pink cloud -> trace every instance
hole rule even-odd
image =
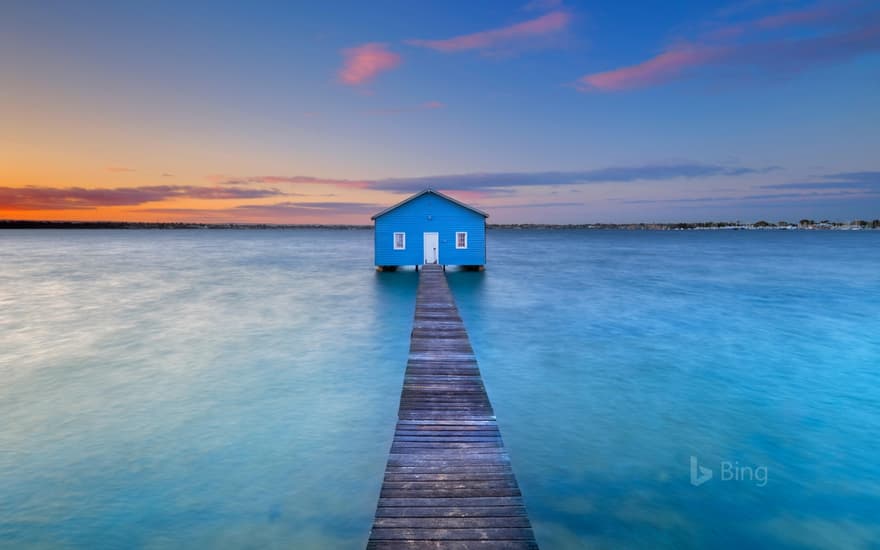
[[[638,64],[586,75],[577,81],[579,91],[604,91],[609,92],[635,89],[663,83],[682,77],[703,67],[715,65],[733,69],[757,68],[772,76],[789,74],[823,63],[846,60],[879,49],[880,12],[867,12],[856,18],[855,13],[845,13],[837,8],[816,7],[808,9],[792,10],[774,15],[721,27],[700,35],[699,39],[669,47],[660,54]],[[780,34],[780,29],[817,24],[825,26],[824,33],[801,36]]]
[[[446,104],[442,102],[438,101],[427,101],[421,104],[422,109],[427,109],[432,110],[445,108]]]
[[[115,206],[134,206],[146,203],[185,198],[205,200],[250,199],[291,195],[275,189],[246,189],[222,186],[205,187],[201,186],[148,186],[109,188],[93,188],[71,187],[64,188],[52,187],[30,186],[20,188],[0,187],[0,210],[76,210]]]
[[[149,213],[172,216],[177,219],[185,219],[193,221],[237,223],[274,223],[285,224],[326,223],[330,221],[341,221],[339,218],[365,224],[369,221],[366,217],[386,207],[380,204],[338,201],[340,202],[283,202],[272,204],[248,204],[219,209],[181,208],[143,208],[128,211],[135,214]]]
[[[410,40],[406,42],[412,45],[419,46],[446,53],[473,50],[485,50],[490,49],[519,40],[532,39],[547,36],[565,30],[571,21],[571,15],[564,11],[554,11],[531,20],[508,26],[440,40]]]
[[[106,168],[107,171],[113,173],[122,173],[135,172],[136,170],[132,168],[125,167],[119,166],[110,166]]]
[[[344,63],[338,74],[339,80],[346,85],[357,86],[365,84],[371,81],[381,72],[392,70],[401,63],[401,56],[387,49],[387,45],[380,43],[369,43],[343,50]]]
[[[795,10],[761,18],[754,23],[756,27],[766,29],[775,29],[790,26],[808,24],[824,20],[834,15],[837,11],[827,6],[820,6],[807,9]]]
[[[666,51],[642,63],[609,71],[597,73],[585,76],[578,81],[579,88],[583,91],[593,90],[608,91],[617,91],[642,87],[667,81],[679,76],[689,68],[701,65],[720,57],[724,53],[724,49],[692,45]]]
[[[818,6],[804,9],[792,10],[751,20],[720,26],[702,35],[702,39],[715,40],[726,40],[740,37],[750,32],[761,31],[771,31],[793,26],[808,25],[815,23],[830,23],[844,12],[840,6],[833,7],[825,6]]]

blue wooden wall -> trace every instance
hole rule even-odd
[[[445,265],[485,265],[485,218],[476,212],[429,192],[394,209],[375,219],[374,242],[375,266],[392,266],[421,265],[423,261],[423,232],[439,232],[439,263]],[[394,232],[406,232],[406,250],[393,250],[393,236]],[[468,233],[468,249],[455,249],[455,232],[464,231]]]

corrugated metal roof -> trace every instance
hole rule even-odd
[[[413,195],[406,199],[378,213],[371,217],[372,221],[428,193],[433,194],[437,196],[474,212],[488,219],[488,214],[478,209],[468,205],[438,191],[429,188]]]

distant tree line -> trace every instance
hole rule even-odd
[[[824,220],[801,219],[796,225],[787,221],[769,222],[763,219],[753,223],[713,221],[668,223],[638,223],[624,224],[602,223],[570,224],[488,224],[489,229],[579,229],[634,230],[676,230],[701,229],[787,228],[800,228],[805,229],[843,227],[858,227],[868,229],[880,229],[880,218],[869,221],[860,219],[847,223]],[[314,229],[372,229],[372,225],[312,224],[290,225],[217,223],[157,222],[92,222],[58,221],[0,220],[0,229]]]
[[[818,222],[811,219],[802,219],[798,222],[800,227],[812,227],[823,226],[840,227],[847,225],[854,227],[869,228],[876,229],[880,228],[880,219],[875,219],[871,221],[863,220],[861,219],[853,220],[847,224],[840,222],[833,222],[826,219]]]
[[[100,221],[96,222],[64,221],[4,220],[0,220],[0,229],[172,229],[252,229],[256,230],[263,229],[337,229],[341,230],[356,229],[372,229],[372,225],[317,224],[252,224],[218,223],[164,222],[110,222]]]

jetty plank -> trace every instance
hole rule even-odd
[[[421,268],[409,356],[401,395],[398,420],[367,548],[379,550],[410,549],[502,549],[509,550],[536,549],[537,545],[515,476],[481,377],[475,355],[441,267],[428,265]]]

